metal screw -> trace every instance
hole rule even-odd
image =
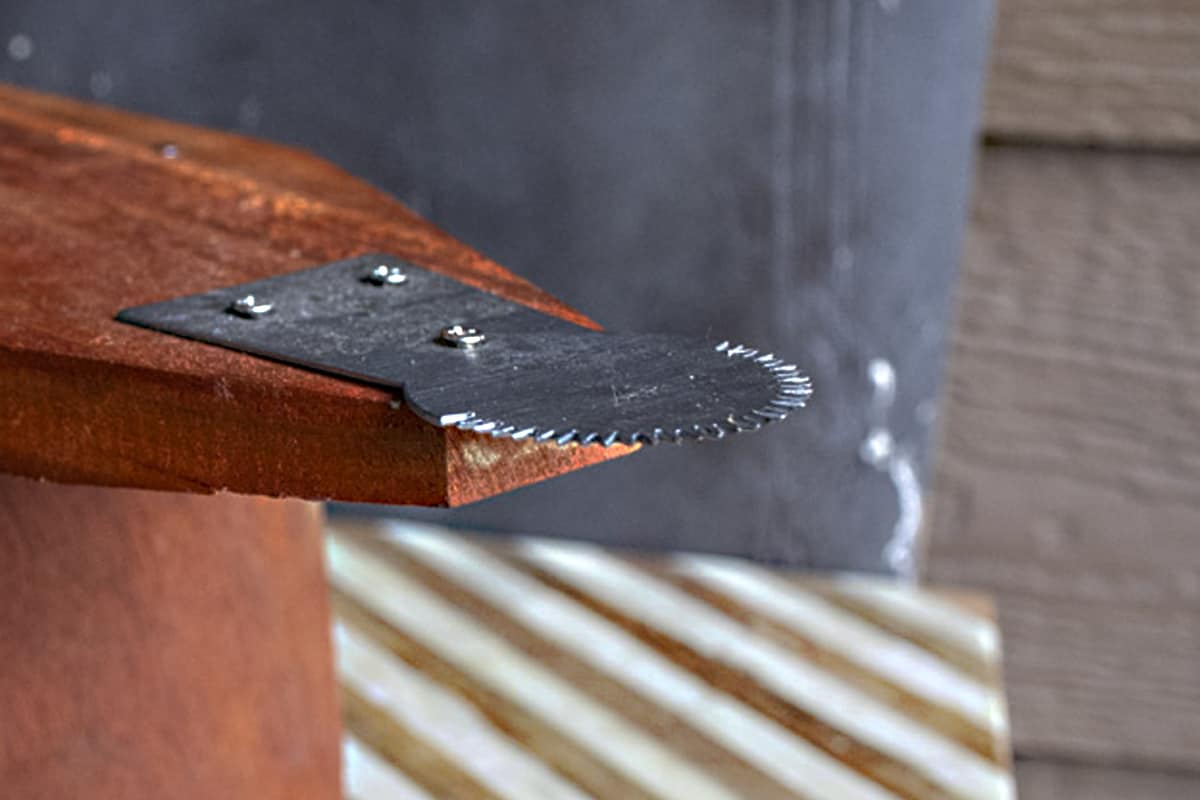
[[[171,142],[165,142],[158,145],[158,152],[163,158],[170,159],[174,159],[178,157],[179,153],[179,149],[177,145]]]
[[[256,319],[265,315],[273,310],[273,304],[257,300],[254,295],[250,294],[234,300],[227,308],[227,312],[248,319]]]
[[[400,267],[381,264],[373,268],[365,277],[365,280],[377,286],[392,285],[397,285],[405,283],[409,278]]]
[[[461,324],[456,324],[442,329],[439,334],[439,340],[443,343],[461,349],[471,349],[482,344],[486,341],[486,336],[480,329]]]

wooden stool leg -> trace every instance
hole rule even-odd
[[[0,475],[0,785],[5,798],[247,799],[339,798],[339,725],[321,552],[321,509],[317,504],[229,495],[202,496],[49,484]]]

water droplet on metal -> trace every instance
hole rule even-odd
[[[916,407],[915,412],[915,416],[919,424],[926,426],[930,426],[934,424],[937,418],[937,402],[932,398],[921,401]]]
[[[885,428],[877,428],[870,431],[860,447],[859,456],[867,464],[878,469],[884,468],[894,452],[895,446],[891,432]]]
[[[112,93],[114,86],[114,81],[110,73],[103,71],[92,72],[89,81],[89,88],[93,97],[97,99],[102,99],[107,97]]]
[[[263,113],[262,105],[258,98],[252,95],[243,99],[239,105],[237,115],[239,125],[244,128],[251,129],[257,128],[261,122]]]
[[[11,59],[18,62],[25,61],[32,57],[34,50],[34,43],[31,37],[26,34],[20,33],[10,37],[7,47],[8,54]]]
[[[881,358],[872,358],[868,364],[867,375],[874,389],[881,394],[888,395],[894,394],[895,389],[896,377],[894,368],[888,360]]]

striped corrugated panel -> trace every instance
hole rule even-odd
[[[807,579],[733,559],[692,555],[649,558],[543,539],[476,538],[412,523],[338,523],[327,540],[339,675],[346,721],[345,764],[347,796],[360,800],[407,798],[660,798],[664,800],[743,798],[955,798],[975,800],[1013,797],[1005,705],[998,677],[999,643],[987,604],[864,578]]]

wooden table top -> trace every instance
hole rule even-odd
[[[977,596],[925,590],[868,577],[804,577],[727,558],[681,554],[651,557],[550,540],[475,537],[414,523],[333,521],[327,543],[346,734],[345,783],[352,798],[724,798],[1010,798],[1014,796],[997,630],[989,602]]]
[[[572,447],[497,440],[428,424],[403,407],[392,407],[392,392],[115,322],[121,308],[227,286],[370,252],[388,252],[550,314],[595,326],[578,313],[460,243],[374,188],[309,154],[274,144],[0,86],[0,471],[56,481],[200,492],[226,490],[247,494],[403,504],[454,506],[625,453],[628,447]]]

